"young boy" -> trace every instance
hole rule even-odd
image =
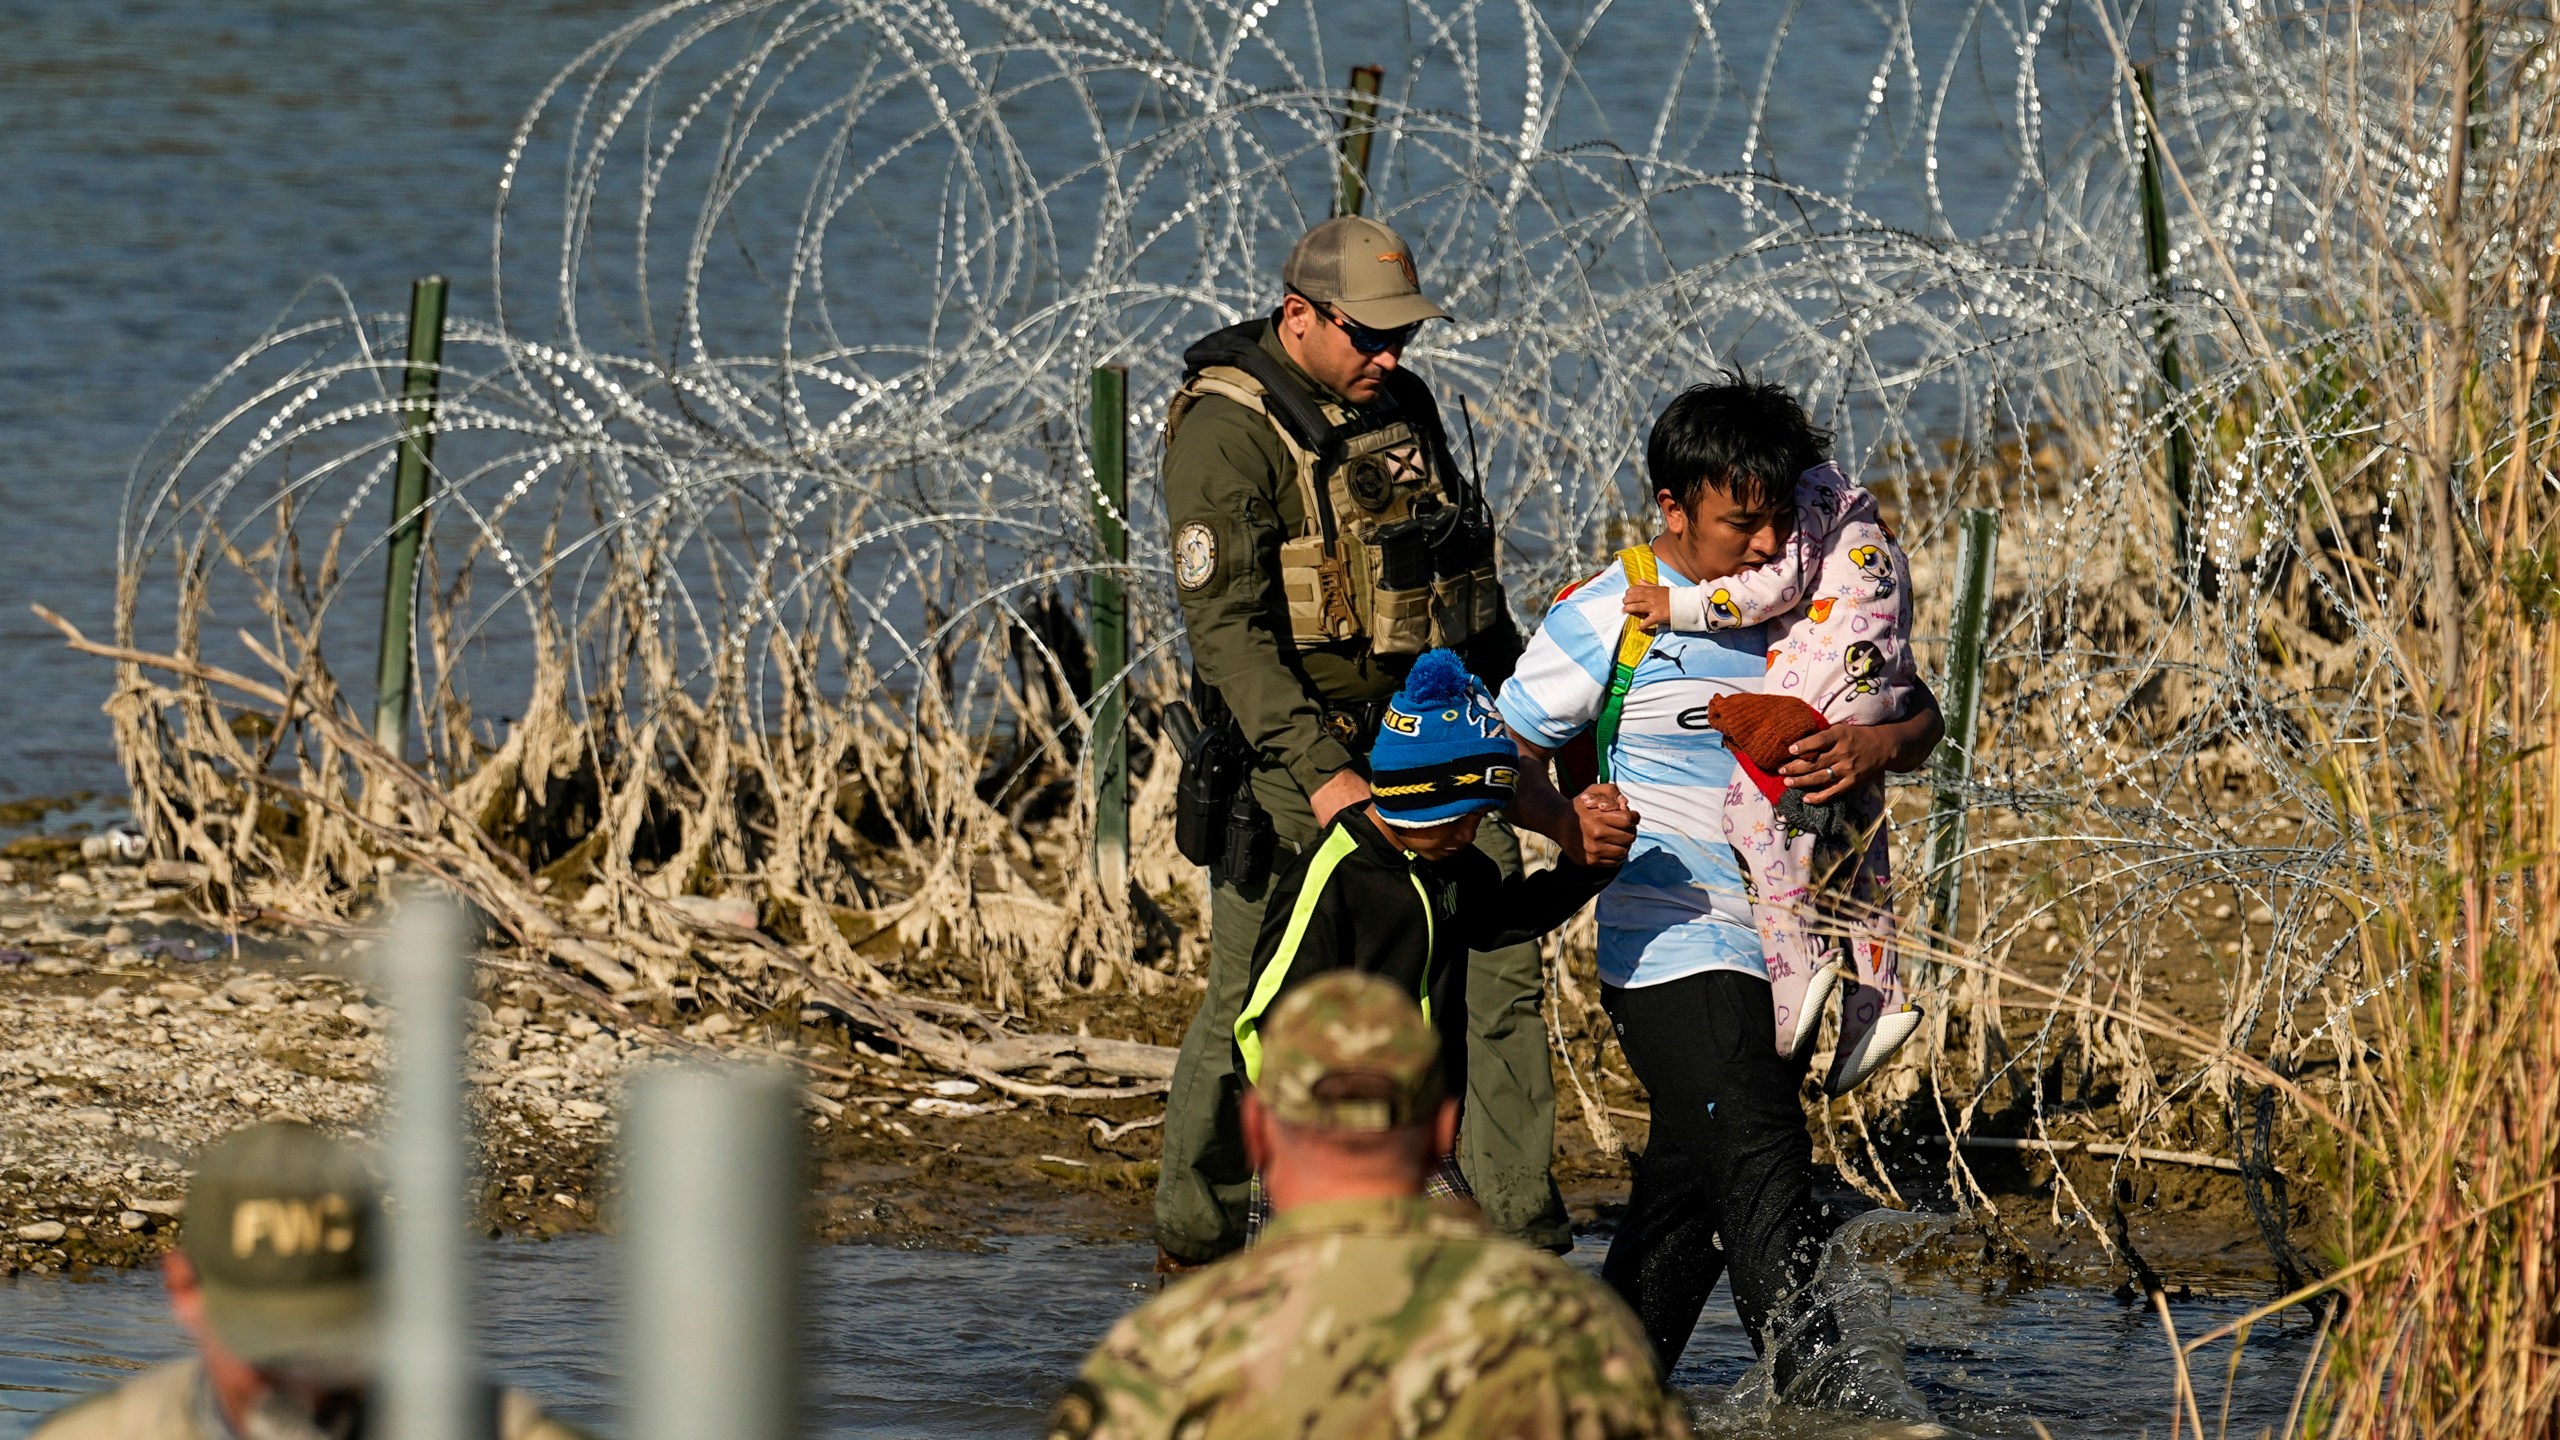
[[[1743,860],[1771,982],[1779,1051],[1792,1060],[1811,1043],[1842,971],[1839,955],[1844,941],[1854,971],[1827,1089],[1842,1095],[1884,1062],[1920,1023],[1899,983],[1882,788],[1812,805],[1777,776],[1793,742],[1836,723],[1873,725],[1903,718],[1918,684],[1909,649],[1913,607],[1904,556],[1881,520],[1873,497],[1828,460],[1800,475],[1794,493],[1795,524],[1785,546],[1770,561],[1697,586],[1629,585],[1621,608],[1647,630],[1720,631],[1772,622],[1763,693],[1716,699],[1707,718],[1725,736],[1738,762],[1722,808],[1724,835]]]
[[[1415,996],[1441,1040],[1443,1071],[1450,1095],[1467,1094],[1467,952],[1494,950],[1538,937],[1566,921],[1611,880],[1616,867],[1558,866],[1508,879],[1472,842],[1483,815],[1510,802],[1519,776],[1520,757],[1486,691],[1452,651],[1434,650],[1420,657],[1385,710],[1369,760],[1372,800],[1340,812],[1299,860],[1274,882],[1247,992],[1234,1032],[1245,1080],[1257,1080],[1262,1056],[1260,1025],[1283,994],[1313,975],[1344,968],[1380,974]],[[1577,803],[1615,804],[1613,790],[1583,796]]]

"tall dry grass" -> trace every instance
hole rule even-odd
[[[2435,581],[2430,614],[2398,632],[2413,685],[2435,688],[2445,718],[2398,738],[2408,765],[2341,768],[2326,781],[2357,824],[2389,900],[2386,922],[2365,928],[2358,947],[2372,982],[2405,975],[2366,1010],[2352,1130],[2336,1138],[2338,1290],[2346,1302],[2333,1364],[2310,1423],[2332,1436],[2560,1435],[2560,587],[2560,398],[2549,326],[2560,273],[2560,102],[2547,15],[2464,0],[2417,58],[2442,106],[2444,168],[2434,252],[2374,270],[2365,303],[2425,327],[2430,364],[2418,375],[2376,376],[2386,405],[2427,472]]]
[[[2321,62],[2298,70],[2333,221],[2289,291],[2249,283],[2223,253],[2214,215],[2193,216],[2228,316],[2204,343],[2226,377],[2203,456],[2207,467],[2265,466],[2270,447],[2299,480],[2304,523],[2342,535],[2400,508],[2399,560],[2338,563],[2327,579],[2351,606],[2379,725],[2346,729],[2317,704],[2290,711],[2310,733],[2305,775],[2318,787],[2343,843],[2324,883],[2370,902],[2347,936],[2355,963],[2328,1000],[2340,1070],[2305,1132],[2305,1167],[2321,1182],[2326,1276],[2181,1348],[2181,1362],[2292,1303],[2334,1296],[2320,1363],[2297,1407],[2300,1434],[2333,1437],[2560,1436],[2560,923],[2560,377],[2549,328],[2560,285],[2560,98],[2550,17],[2540,9],[2464,1],[2440,10],[2328,13],[2308,45],[2280,34],[2281,19],[2242,23],[2223,43],[2297,44]],[[2182,1425],[2205,1428],[2182,1362]],[[2287,636],[2271,623],[2250,638],[2281,653]]]

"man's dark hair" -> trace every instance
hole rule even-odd
[[[1648,497],[1667,491],[1686,508],[1695,510],[1702,490],[1711,488],[1754,510],[1778,509],[1791,502],[1798,476],[1826,460],[1832,434],[1814,425],[1803,407],[1782,385],[1751,381],[1737,371],[1725,371],[1714,381],[1690,387],[1672,400],[1652,427],[1646,449]]]

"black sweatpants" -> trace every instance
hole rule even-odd
[[[1603,986],[1602,1001],[1636,1076],[1650,1094],[1651,1135],[1635,1170],[1628,1208],[1604,1263],[1603,1276],[1640,1317],[1667,1375],[1680,1357],[1721,1272],[1730,1269],[1736,1308],[1757,1349],[1765,1350],[1773,1316],[1791,1333],[1777,1360],[1775,1380],[1782,1396],[1802,1363],[1837,1339],[1828,1311],[1807,1320],[1788,1311],[1788,1302],[1813,1279],[1827,1234],[1811,1196],[1812,1146],[1798,1090],[1808,1062],[1777,1055],[1770,985],[1740,971],[1711,971],[1660,984],[1627,989]]]

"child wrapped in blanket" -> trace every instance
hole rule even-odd
[[[1908,645],[1913,613],[1904,554],[1882,522],[1874,498],[1828,461],[1798,477],[1793,534],[1771,561],[1695,586],[1630,585],[1622,608],[1650,630],[1719,631],[1773,622],[1762,694],[1717,698],[1708,722],[1724,733],[1738,763],[1723,806],[1723,832],[1742,860],[1772,988],[1779,1051],[1792,1059],[1811,1044],[1848,953],[1850,985],[1827,1089],[1842,1095],[1882,1064],[1916,1029],[1921,1018],[1900,985],[1882,785],[1816,804],[1778,777],[1792,743],[1836,723],[1876,724],[1905,717],[1918,685]]]

